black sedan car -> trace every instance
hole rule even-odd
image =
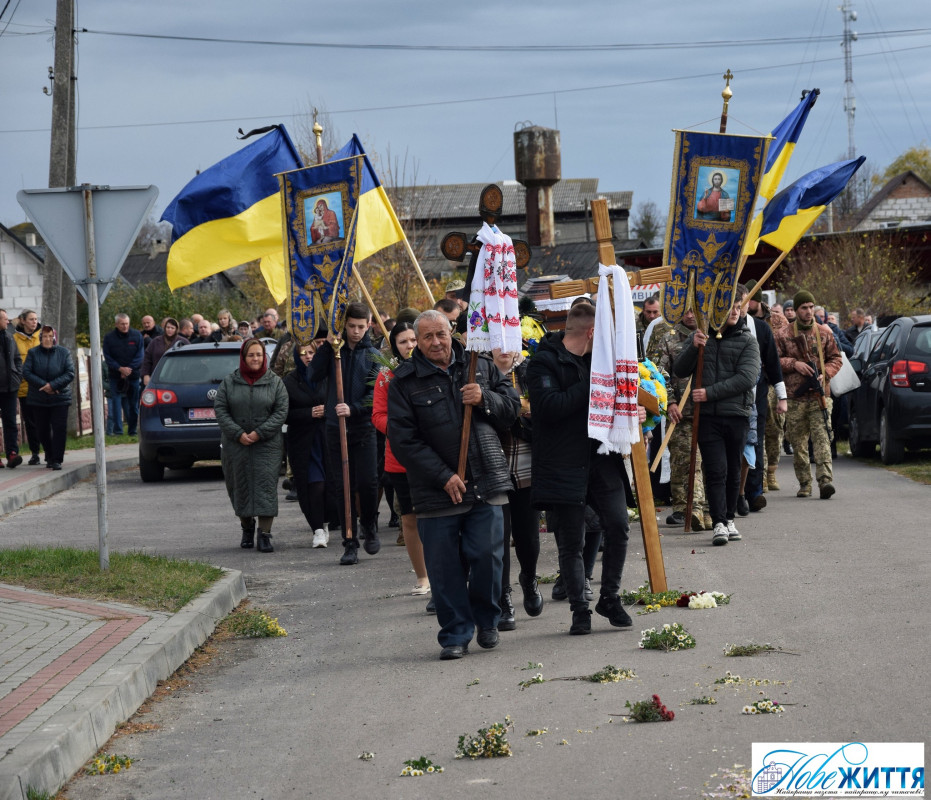
[[[161,358],[148,385],[142,390],[139,417],[139,469],[142,482],[162,481],[165,468],[188,468],[196,461],[220,459],[220,431],[216,422],[213,404],[217,389],[224,377],[238,368],[241,342],[213,342],[193,345],[176,345]]]
[[[858,350],[850,362],[861,378],[860,387],[846,395],[850,404],[850,445],[853,455],[861,457],[872,455],[878,442],[882,463],[891,464],[902,461],[906,449],[931,448],[931,314],[898,318],[877,336],[865,357]]]

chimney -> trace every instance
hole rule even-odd
[[[561,179],[561,156],[559,131],[529,124],[514,133],[515,168],[517,181],[526,187],[525,201],[527,220],[527,233],[529,244],[539,246],[553,246],[555,242],[555,228],[552,186]]]

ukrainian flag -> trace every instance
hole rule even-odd
[[[284,127],[279,125],[264,136],[201,173],[188,183],[167,207],[160,220],[172,223],[172,236],[167,265],[167,281],[172,290],[256,259],[263,259],[262,270],[271,292],[279,303],[287,296],[287,278],[283,257],[282,216],[279,184],[275,174],[303,167],[302,161]]]
[[[842,161],[819,168],[807,174],[776,195],[763,210],[760,239],[784,252],[791,250],[825,209],[844,189],[849,181],[865,160],[865,155],[855,159]]]
[[[771,200],[781,181],[809,113],[820,93],[818,88],[807,92],[798,105],[772,132],[773,139],[769,147],[764,175],[760,183],[759,197],[767,201]],[[750,224],[742,255],[745,258],[754,253],[758,246],[762,221],[762,212],[755,215]]]
[[[353,134],[352,139],[329,160],[335,161],[360,155],[364,157],[364,166],[361,177],[360,194],[356,211],[358,218],[356,229],[355,250],[354,261],[361,261],[388,246],[403,241],[406,237],[398,219],[370,161],[367,156],[357,135]]]
[[[798,105],[772,132],[773,139],[768,150],[765,172],[760,184],[759,196],[768,200],[772,198],[780,183],[810,111],[817,99],[820,91],[816,89],[807,92]]]

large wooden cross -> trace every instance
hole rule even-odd
[[[467,253],[471,256],[465,287],[462,291],[462,296],[468,300],[479,252],[482,246],[477,237],[468,238],[466,234],[459,232],[451,232],[445,236],[441,244],[441,250],[447,259],[453,261],[463,261]],[[484,187],[480,195],[479,217],[490,226],[494,226],[501,213],[503,205],[503,195],[501,189],[495,184],[489,184]],[[465,481],[465,475],[471,422],[472,406],[468,404],[464,410],[457,474],[461,480]],[[516,268],[525,269],[530,260],[530,248],[527,242],[513,238]],[[478,353],[472,350],[470,358],[467,382],[472,384],[475,380]]]
[[[667,591],[667,584],[650,477],[645,443],[642,432],[640,441],[631,445],[631,456],[637,499],[651,591],[655,593]],[[591,207],[595,236],[598,245],[599,261],[606,266],[617,265],[607,203],[605,199],[591,200]],[[670,267],[660,267],[640,272],[630,272],[627,276],[632,285],[638,285],[642,282],[661,283],[671,279]],[[654,414],[658,413],[657,398],[640,388],[638,392],[638,403]]]

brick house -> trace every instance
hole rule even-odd
[[[27,234],[27,241],[22,240],[8,228],[0,224],[0,307],[5,308],[11,318],[26,308],[37,310],[41,309],[43,279],[42,275],[43,257],[35,248],[35,241],[29,241],[29,237],[35,234]]]

